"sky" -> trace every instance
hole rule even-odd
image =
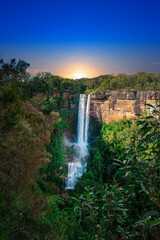
[[[43,71],[50,72],[55,75],[59,75],[63,77],[68,77],[83,76],[92,77],[104,74],[116,74],[120,73],[133,74],[139,72],[147,72],[160,73],[160,13],[159,15],[160,4],[160,0],[96,0],[31,0],[26,1],[14,0],[0,0],[0,18],[1,22],[0,33],[0,57],[7,62],[12,58],[21,59],[31,64],[28,70],[33,74]]]

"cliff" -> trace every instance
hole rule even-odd
[[[112,120],[113,120],[117,121],[125,116],[128,118],[134,117],[136,113],[137,114],[143,113],[145,111],[151,112],[151,108],[145,104],[148,104],[155,105],[156,101],[160,101],[160,91],[155,92],[151,91],[146,92],[130,91],[119,92],[115,91],[109,91],[111,92],[103,93],[92,93],[91,98],[90,115],[100,121],[108,123]]]

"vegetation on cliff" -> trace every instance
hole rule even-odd
[[[119,90],[117,91],[123,90],[127,90],[146,91],[151,91],[151,90],[155,91],[160,90],[160,74],[156,74],[143,72],[142,72],[132,75],[123,74],[119,74],[115,76],[111,75],[108,75],[89,80],[87,81],[86,88],[87,86],[86,92],[93,92],[91,91],[98,92],[103,92],[113,90]]]
[[[33,96],[33,94],[41,92],[42,93],[50,92],[51,94],[55,91],[58,91],[62,95],[66,91],[79,94],[80,93],[102,92],[113,90],[126,90],[147,91],[151,91],[151,90],[155,91],[160,90],[160,74],[157,74],[142,72],[132,75],[123,74],[119,74],[115,76],[113,75],[104,75],[94,78],[90,78],[76,79],[76,80],[58,77],[53,75],[49,73],[38,73],[35,77],[29,76],[29,81],[26,81],[26,95]]]
[[[6,85],[12,82],[12,85],[16,81],[19,87],[21,87],[23,91],[23,98],[31,98],[39,93],[43,94],[47,94],[49,96],[53,96],[53,94],[58,93],[57,97],[58,96],[62,96],[65,92],[69,92],[73,94],[78,94],[86,92],[86,93],[95,92],[101,92],[113,90],[126,90],[149,91],[151,90],[156,91],[160,90],[160,73],[156,74],[152,73],[140,72],[136,74],[130,75],[125,74],[111,75],[103,75],[98,77],[92,78],[72,79],[59,77],[47,72],[38,73],[34,76],[33,76],[25,71],[29,64],[21,60],[16,64],[15,59],[11,59],[10,64],[5,64],[1,59],[1,64],[0,79],[2,85]],[[61,105],[60,98],[57,103]]]
[[[48,73],[38,74],[34,77],[25,72],[29,65],[23,61],[12,60],[8,65],[1,61],[0,76],[0,173],[0,239],[7,240],[69,240],[88,239],[92,240],[131,239],[136,240],[143,239],[160,240],[160,234],[160,123],[160,117],[159,106],[150,106],[153,110],[152,115],[143,114],[132,120],[123,119],[117,122],[113,122],[99,126],[100,131],[95,131],[90,150],[87,171],[79,181],[74,191],[68,192],[64,191],[63,184],[66,173],[64,151],[62,140],[63,133],[68,130],[74,133],[76,126],[76,117],[78,94],[82,92],[103,91],[114,89],[135,88],[139,90],[160,90],[160,75],[143,73],[132,75],[105,76],[93,79],[74,80],[61,78]],[[69,95],[69,91],[75,94]],[[132,78],[136,80],[132,82]]]

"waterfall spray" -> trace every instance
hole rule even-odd
[[[77,143],[74,144],[74,153],[73,162],[68,163],[68,175],[66,179],[66,189],[74,189],[79,177],[81,177],[86,170],[86,158],[88,154],[88,137],[89,121],[90,101],[90,96],[89,94],[86,102],[86,95],[82,94],[80,94],[79,101],[78,114],[78,118],[77,137]]]

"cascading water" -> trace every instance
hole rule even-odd
[[[86,96],[84,94],[80,94],[79,104],[78,113],[78,132],[77,136],[78,142],[79,145],[83,144],[84,140],[84,127],[85,121],[84,123],[85,117],[85,108]]]
[[[86,170],[86,158],[88,154],[88,137],[89,121],[90,101],[90,96],[89,94],[86,102],[86,95],[82,94],[80,94],[79,100],[78,115],[78,119],[77,138],[77,143],[74,144],[74,153],[73,162],[68,163],[68,175],[66,179],[66,189],[74,189],[75,186],[79,177],[81,177]]]
[[[90,104],[90,95],[88,95],[87,104],[86,110],[85,125],[85,139],[84,140],[87,147],[88,141],[88,136],[89,122],[89,118]]]

